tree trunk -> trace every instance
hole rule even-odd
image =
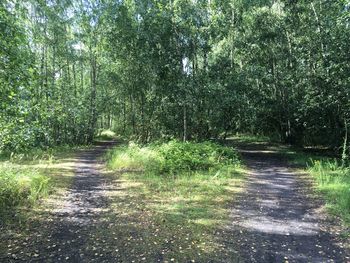
[[[348,137],[348,126],[347,121],[348,120],[344,119],[345,132],[343,144],[342,157],[342,165],[345,166],[345,163],[348,157],[347,153]]]
[[[187,113],[186,104],[184,104],[183,107],[183,141],[186,142],[187,140]]]
[[[89,135],[88,139],[90,143],[93,140],[95,128],[96,120],[96,84],[97,66],[95,54],[93,54],[94,51],[90,48],[91,56],[90,54],[91,70],[90,74],[91,80],[91,86],[90,105],[90,111],[91,117],[90,115]]]

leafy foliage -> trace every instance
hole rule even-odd
[[[214,143],[208,142],[199,143],[191,142],[186,143],[177,141],[170,141],[169,143],[163,144],[158,147],[154,147],[154,150],[158,150],[164,161],[162,168],[163,173],[169,172],[188,171],[219,169],[223,166],[231,166],[238,165],[239,163],[237,152],[230,148],[218,145]]]
[[[1,36],[0,67],[1,98],[0,129],[1,137],[0,150],[19,152],[32,148],[64,144],[81,144],[91,142],[100,129],[108,129],[139,142],[146,143],[159,139],[204,140],[226,136],[230,133],[248,133],[268,136],[278,140],[301,145],[326,145],[342,153],[345,160],[349,154],[348,126],[350,121],[349,92],[349,55],[348,5],[347,1],[283,1],[279,0],[247,1],[170,1],[142,0],[110,1],[89,0],[77,3],[67,0],[49,2],[28,0],[16,2],[2,1],[0,5],[0,32]]]

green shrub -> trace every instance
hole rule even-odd
[[[209,142],[198,143],[192,142],[182,142],[174,140],[167,143],[156,143],[142,147],[133,143],[126,147],[119,147],[111,151],[108,157],[109,161],[109,165],[112,169],[127,170],[136,170],[166,175],[167,174],[174,175],[180,173],[190,173],[198,171],[207,171],[216,176],[229,173],[233,169],[239,164],[239,160],[237,152],[231,148],[225,147],[215,143]]]
[[[4,165],[0,167],[0,215],[8,214],[8,213],[13,211],[13,209],[19,206],[24,205],[28,206],[33,204],[41,197],[47,194],[49,187],[49,179],[35,170],[23,169],[15,168],[9,165]]]

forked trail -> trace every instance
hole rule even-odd
[[[219,237],[218,241],[224,245],[225,252],[237,255],[237,262],[350,262],[349,256],[342,244],[334,222],[329,221],[322,210],[322,202],[310,195],[311,183],[291,169],[282,155],[271,150],[268,145],[260,144],[240,145],[239,149],[250,171],[246,187],[232,205],[231,222],[225,230],[226,234]],[[0,262],[133,262],[158,262],[166,262],[157,253],[148,255],[154,260],[143,260],[144,256],[137,257],[133,254],[135,247],[126,248],[127,240],[117,232],[110,231],[116,224],[118,228],[126,228],[131,225],[130,218],[125,218],[115,213],[110,216],[110,202],[120,202],[111,198],[107,191],[121,191],[101,173],[101,164],[97,159],[114,143],[104,143],[81,153],[74,162],[75,176],[71,187],[64,198],[60,198],[59,206],[52,210],[48,218],[44,218],[37,226],[30,226],[31,230],[30,238],[17,243],[15,235],[11,237],[8,244],[14,251],[1,258]],[[149,231],[135,226],[126,237],[137,234],[145,238]],[[195,262],[233,262],[213,255],[210,260]]]
[[[350,262],[350,258],[346,253],[338,237],[339,233],[333,229],[335,222],[330,222],[322,211],[322,202],[311,196],[311,183],[291,169],[282,155],[270,149],[268,145],[260,144],[238,146],[240,151],[250,171],[246,188],[237,199],[231,213],[232,221],[231,229],[235,244],[235,248],[239,255],[240,262]]]

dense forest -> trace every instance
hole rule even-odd
[[[260,262],[350,262],[350,0],[0,0],[0,262]]]
[[[327,1],[283,0],[201,0],[191,1],[179,0],[159,1],[153,0],[125,1],[101,0],[41,0],[15,1],[3,0],[0,4],[0,77],[1,86],[0,151],[23,151],[30,148],[67,144],[89,143],[101,128],[109,128],[143,143],[162,138],[172,138],[200,140],[223,137],[231,133],[245,133],[265,135],[292,144],[330,146],[347,156],[347,136],[350,119],[350,57],[349,4],[347,0]]]

